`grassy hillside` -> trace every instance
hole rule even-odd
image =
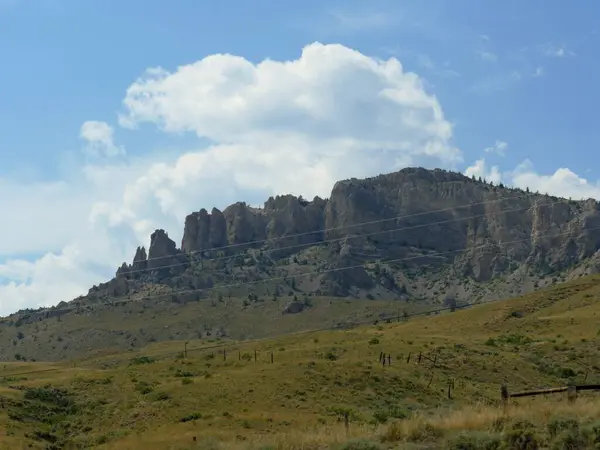
[[[227,298],[180,304],[169,302],[130,302],[117,305],[97,305],[93,313],[85,311],[74,311],[65,315],[20,323],[16,318],[6,319],[0,323],[0,360],[51,361],[89,357],[109,353],[120,353],[126,350],[137,350],[153,342],[176,340],[196,340],[266,338],[311,329],[331,328],[341,323],[377,320],[379,317],[430,310],[434,307],[426,302],[412,303],[396,300],[367,300],[326,297],[309,297],[298,295],[297,301],[310,304],[299,314],[284,314],[285,306],[294,300],[293,296],[263,299],[251,302],[244,298]]]
[[[395,323],[364,326],[353,329],[299,334],[247,343],[190,341],[186,358],[183,341],[163,342],[116,355],[98,356],[68,364],[10,363],[1,364],[0,396],[4,405],[0,417],[0,448],[79,448],[144,449],[230,448],[249,449],[323,449],[354,437],[377,442],[370,447],[365,442],[344,448],[369,450],[381,445],[393,448],[440,448],[441,443],[458,439],[484,439],[479,435],[457,438],[458,429],[483,430],[485,435],[507,440],[513,434],[527,435],[527,424],[514,424],[508,419],[499,420],[500,385],[506,382],[511,390],[564,385],[569,382],[598,382],[600,313],[600,277],[588,277],[516,299],[476,306],[471,309]],[[592,422],[600,417],[598,402],[586,403],[585,398],[596,399],[599,394],[590,393],[571,406],[560,393],[542,400],[521,399],[509,414],[526,417],[530,408],[535,411],[534,423],[539,441],[556,440],[554,427],[575,427],[565,417],[582,421],[586,440],[594,439]],[[391,355],[391,366],[378,363],[381,352]],[[339,420],[348,412],[349,436]],[[448,399],[448,384],[455,386]]]

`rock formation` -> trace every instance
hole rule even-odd
[[[270,197],[260,209],[239,201],[221,211],[201,209],[185,217],[181,251],[162,229],[152,233],[148,254],[143,247],[137,248],[132,265],[124,264],[117,272],[118,277],[127,277],[129,286],[159,282],[177,289],[203,289],[234,282],[242,285],[278,275],[286,279],[284,284],[272,287],[281,292],[302,286],[302,292],[337,296],[360,295],[379,290],[380,294],[404,296],[417,295],[404,287],[408,276],[417,277],[423,286],[433,281],[452,286],[464,278],[479,283],[518,272],[524,266],[537,277],[574,267],[596,253],[600,247],[600,206],[593,200],[577,202],[481,182],[458,173],[436,169],[408,168],[397,172],[366,179],[353,179],[336,182],[328,199],[315,198],[311,201],[290,195]],[[128,292],[123,283],[111,282],[108,294]],[[302,265],[316,273],[312,276],[298,276],[298,268]],[[423,288],[419,293],[419,297],[436,296]],[[375,262],[379,265],[377,270],[368,267]],[[168,271],[156,271],[167,265]]]
[[[376,299],[389,304],[393,314],[411,303],[429,307],[445,305],[455,309],[474,302],[510,297],[589,273],[600,273],[600,205],[594,200],[572,201],[494,185],[448,171],[411,168],[363,180],[353,179],[336,182],[328,199],[315,198],[311,201],[290,195],[270,197],[260,209],[239,201],[221,211],[201,209],[186,216],[180,250],[164,230],[156,230],[150,237],[149,247],[137,247],[131,263],[122,263],[113,279],[91,288],[87,294],[53,308],[41,308],[5,320],[4,336],[15,336],[16,329],[27,336],[24,340],[6,338],[0,344],[0,359],[12,359],[16,351],[28,358],[59,358],[111,347],[130,349],[156,340],[193,339],[211,334],[245,338],[261,336],[263,320],[282,320],[279,324],[269,323],[270,330],[295,330],[300,321],[310,328],[313,321],[342,328],[348,320],[372,318],[368,301]],[[69,330],[69,339],[59,345],[52,333],[58,329]],[[344,297],[344,307],[322,307],[335,301],[331,297]],[[319,304],[326,315],[312,314],[308,309]],[[46,320],[63,321],[64,326],[38,324]],[[104,324],[95,331],[80,324]],[[364,302],[359,309],[352,301]]]

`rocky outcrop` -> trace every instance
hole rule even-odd
[[[105,299],[107,291],[109,296],[112,291],[119,292],[118,296],[126,294],[133,290],[131,280],[141,280],[152,283],[161,283],[184,272],[189,266],[189,260],[185,254],[177,248],[175,243],[164,230],[159,229],[151,234],[148,254],[143,246],[137,248],[131,265],[123,263],[116,273],[116,278],[107,283],[100,285],[93,293],[91,289],[89,295]],[[120,279],[129,280],[129,282],[120,281]]]
[[[200,252],[204,250],[219,248],[228,244],[227,237],[227,230],[225,217],[220,210],[213,208],[210,214],[204,208],[197,212],[193,213],[187,216],[185,220],[184,233],[182,241],[182,251],[189,253]]]
[[[171,265],[177,262],[176,256],[182,253],[177,249],[174,241],[169,238],[167,233],[164,230],[160,229],[151,234],[150,241],[150,245],[146,265],[148,269],[157,269],[162,267]]]
[[[382,273],[368,270],[364,263],[374,261],[401,260],[406,267],[450,267],[450,274],[457,279],[466,277],[477,282],[485,282],[525,266],[542,275],[568,268],[594,255],[600,248],[600,207],[594,199],[578,202],[493,185],[450,171],[410,168],[367,179],[353,179],[336,182],[328,200],[317,197],[310,201],[289,194],[269,198],[261,209],[239,201],[221,211],[201,209],[186,217],[181,251],[162,229],[152,233],[148,256],[143,247],[138,248],[131,266],[123,265],[117,273],[125,277],[137,277],[136,272],[149,272],[167,266],[183,266],[179,272],[162,272],[160,280],[176,288],[205,289],[222,283],[245,282],[274,273],[269,267],[308,263],[312,245],[319,254],[309,262],[323,273],[307,280],[306,291],[324,295],[346,296],[357,290],[370,291],[380,286],[387,292],[398,292],[403,272],[391,266]],[[236,257],[216,265],[205,263],[218,254]],[[147,276],[145,282],[157,282],[157,277]],[[248,250],[260,251],[260,255],[249,256]],[[421,270],[421,275],[425,280],[429,275]],[[120,292],[125,289],[120,285],[115,288]],[[284,292],[288,287],[278,286]]]
[[[214,207],[209,215],[205,208],[186,216],[182,244],[182,251],[189,254],[227,247],[230,251],[237,247],[241,249],[266,245],[272,248],[290,247],[296,245],[305,245],[323,240],[324,212],[326,201],[317,197],[311,203],[299,197],[285,195],[269,198],[262,209],[253,208],[242,202],[236,203],[228,207],[222,212]]]
[[[147,269],[147,256],[146,252],[145,247],[138,247],[136,251],[135,255],[133,259],[132,268],[133,271],[139,271]]]
[[[286,305],[283,311],[283,314],[296,314],[300,313],[304,310],[306,306],[303,302],[297,301],[292,301]]]

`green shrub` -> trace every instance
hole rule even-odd
[[[535,426],[529,421],[524,420],[515,422],[504,432],[503,439],[504,448],[512,450],[537,450],[540,448],[539,439],[536,432]]]
[[[201,414],[199,413],[193,413],[186,416],[182,417],[179,421],[183,423],[192,421],[197,420],[202,418]]]
[[[147,356],[138,356],[140,357],[133,358],[131,362],[132,366],[133,365],[150,364],[155,362],[155,360],[154,359]]]
[[[446,447],[449,450],[499,450],[501,447],[501,438],[496,434],[489,434],[481,432],[470,432],[468,433],[462,433],[448,441]]]
[[[387,409],[379,409],[374,412],[373,417],[373,422],[376,423],[381,423],[381,424],[385,423],[390,419],[405,419],[409,416],[404,410],[396,406],[392,406]]]
[[[142,381],[135,384],[135,390],[143,395],[149,394],[153,391],[153,387],[146,382]]]
[[[566,430],[559,434],[556,438],[552,440],[550,447],[551,450],[583,450],[591,448],[586,444],[586,440],[580,433],[579,429],[569,429],[571,430]]]
[[[164,401],[169,399],[170,397],[170,395],[164,392],[157,392],[154,396],[154,400],[159,401]]]
[[[362,440],[356,440],[350,441],[339,446],[334,448],[337,450],[383,450],[382,446],[375,442],[361,439]]]
[[[575,431],[579,432],[579,423],[577,420],[568,418],[557,418],[550,421],[547,426],[548,433],[551,439],[552,439],[563,433],[565,431]]]

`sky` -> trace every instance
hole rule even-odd
[[[162,227],[179,244],[186,214],[204,208],[223,208],[237,200],[260,206],[270,195],[290,193],[308,198],[327,197],[337,179],[372,176],[411,166],[438,167],[563,197],[600,199],[600,157],[598,25],[600,2],[589,0],[567,3],[557,0],[483,2],[479,0],[305,1],[245,0],[0,0],[0,237],[0,314],[67,301],[86,293],[91,286],[110,279],[123,261],[131,262],[137,245],[148,245],[151,231]]]

